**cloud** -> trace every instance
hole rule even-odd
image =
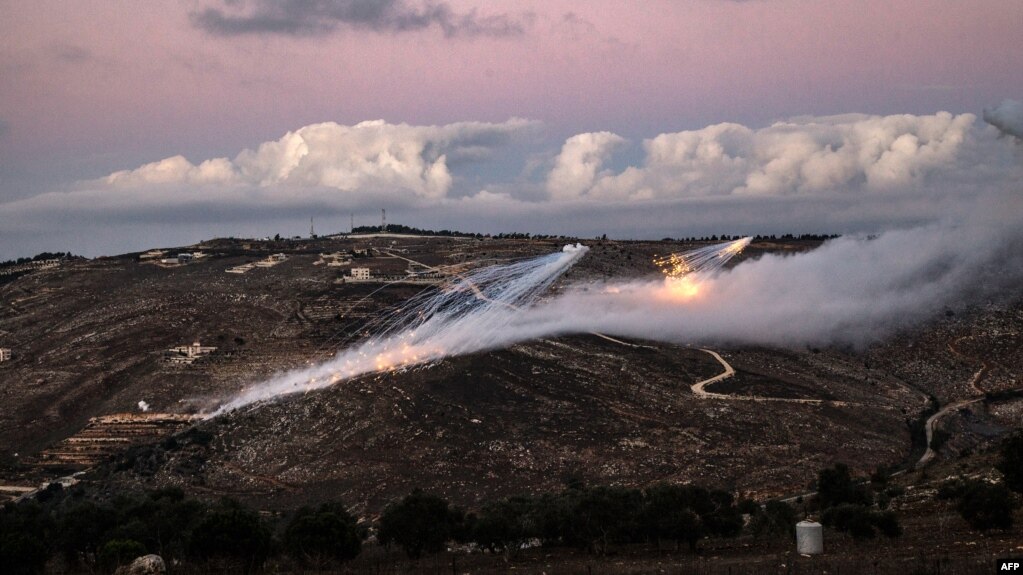
[[[178,155],[88,181],[75,182],[43,194],[0,204],[0,259],[73,248],[87,254],[116,253],[160,245],[177,245],[219,235],[301,234],[315,215],[318,229],[347,229],[349,213],[371,213],[385,207],[393,221],[421,227],[489,233],[520,231],[585,237],[652,238],[745,233],[871,233],[947,220],[960,221],[977,205],[991,203],[995,194],[1023,195],[1023,146],[970,115],[874,116],[855,115],[793,119],[760,128],[725,122],[696,130],[656,135],[636,146],[641,158],[626,166],[614,155],[628,151],[629,143],[611,132],[577,133],[552,152],[536,122],[514,119],[501,123],[461,122],[431,127],[373,121],[350,126],[327,122],[303,127],[229,157],[191,159]]]
[[[925,116],[901,115],[883,117],[860,115],[796,118],[759,129],[731,123],[723,123],[696,130],[662,134],[644,142],[645,162],[616,173],[600,170],[608,157],[608,148],[597,143],[613,141],[612,134],[578,135],[566,142],[548,184],[551,199],[641,200],[654,198],[811,196],[858,192],[871,193],[901,193],[983,172],[985,167],[1003,168],[1011,165],[1010,152],[976,127],[972,114],[953,115],[943,112]],[[560,185],[563,175],[578,174],[578,178],[565,178],[566,185]],[[593,152],[583,154],[587,141]],[[591,181],[584,176],[597,174]]]
[[[563,146],[547,179],[547,188],[552,198],[561,199],[577,197],[586,193],[594,184],[596,179],[607,174],[597,173],[610,156],[614,148],[626,141],[621,137],[609,132],[597,132],[580,134],[569,138]]]
[[[306,126],[286,134],[281,138],[241,152],[234,159],[216,158],[194,164],[180,155],[141,166],[135,169],[116,172],[92,184],[115,189],[140,189],[174,185],[197,186],[234,186],[261,189],[300,189],[327,190],[327,194],[372,195],[387,194],[398,197],[438,200],[446,196],[453,184],[448,159],[464,163],[486,159],[493,150],[507,144],[513,136],[536,127],[536,123],[514,118],[502,124],[466,122],[437,126],[412,126],[405,124],[390,124],[380,120],[346,126],[331,122]]]
[[[1012,136],[1023,141],[1023,102],[1007,99],[999,105],[992,108],[985,108],[983,112],[983,119],[990,124],[994,126],[1004,134]]]
[[[254,0],[248,3],[224,1],[225,8],[209,8],[190,14],[193,25],[210,33],[226,36],[253,34],[276,34],[290,36],[313,36],[329,34],[341,28],[387,33],[394,33],[421,30],[436,26],[448,37],[465,37],[486,36],[497,37],[521,35],[532,20],[529,14],[515,17],[505,14],[481,15],[474,9],[465,13],[456,13],[446,2],[430,2],[416,3],[400,0]]]

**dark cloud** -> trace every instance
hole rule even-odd
[[[253,34],[275,34],[289,36],[313,36],[329,34],[343,28],[392,33],[421,30],[435,26],[441,29],[446,37],[467,36],[513,36],[522,34],[533,18],[529,15],[515,17],[505,14],[481,16],[474,10],[464,13],[456,13],[447,3],[430,1],[417,5],[401,0],[256,0],[248,4],[225,0],[225,8],[212,7],[190,14],[193,25],[210,33],[225,36]]]
[[[92,53],[88,49],[75,45],[62,43],[53,46],[52,49],[56,58],[64,62],[75,64],[83,62],[92,58]]]
[[[1003,134],[1023,140],[1023,102],[1007,99],[996,107],[986,108],[983,111],[983,119],[988,123],[994,126]]]

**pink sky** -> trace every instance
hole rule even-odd
[[[1007,98],[1023,99],[1023,44],[1020,40],[1023,5],[1019,0],[823,0],[507,1],[435,0],[458,18],[473,13],[479,21],[498,14],[522,25],[521,35],[445,35],[437,25],[415,30],[371,30],[339,25],[330,33],[310,36],[271,34],[218,35],[196,26],[194,15],[213,7],[237,15],[220,0],[148,2],[91,0],[0,2],[0,205],[180,154],[197,163],[212,157],[229,157],[306,125],[332,120],[347,126],[374,119],[419,125],[474,121],[500,123],[514,117],[540,121],[540,143],[524,154],[548,166],[566,138],[578,133],[608,130],[636,143],[655,136],[730,121],[756,128],[793,116],[848,113],[889,114],[979,113]],[[523,169],[522,152],[513,160],[477,170],[497,169],[503,182]],[[624,152],[628,162],[638,161],[638,145]],[[266,0],[244,0],[241,14]],[[487,185],[487,174],[474,173],[481,189]],[[424,0],[404,0],[407,5],[422,7]]]
[[[561,133],[608,128],[634,137],[731,120],[762,124],[781,117],[802,114],[979,111],[982,107],[1023,93],[1023,42],[1019,41],[1023,4],[1015,0],[950,1],[946,0],[839,2],[772,0],[752,1],[697,0],[684,2],[486,2],[482,13],[535,14],[524,35],[507,38],[446,38],[436,29],[398,33],[345,30],[314,38],[262,36],[216,37],[193,27],[188,16],[207,2],[5,2],[0,28],[0,117],[8,126],[0,151],[11,162],[101,154],[117,156],[226,153],[312,122],[330,120],[348,123],[377,118],[414,123],[442,123],[461,120],[500,121],[512,116],[540,119]],[[472,3],[456,2],[453,9],[469,8]]]

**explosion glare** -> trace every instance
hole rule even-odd
[[[578,244],[565,246],[561,252],[507,264],[485,267],[456,278],[439,289],[418,295],[390,315],[366,327],[373,335],[362,343],[343,351],[331,360],[319,365],[285,374],[245,390],[216,409],[210,417],[250,404],[288,394],[323,388],[366,373],[392,371],[430,362],[447,356],[464,354],[498,347],[506,343],[504,332],[514,319],[533,303],[589,249]]]
[[[655,258],[654,262],[666,276],[664,282],[665,290],[663,294],[668,300],[688,301],[698,297],[705,280],[720,271],[730,259],[742,252],[752,241],[751,236],[737,240],[716,244],[696,249]]]

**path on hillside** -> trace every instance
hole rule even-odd
[[[835,400],[788,398],[765,396],[724,394],[706,391],[706,386],[731,378],[736,374],[735,369],[719,354],[709,349],[701,348],[700,350],[710,355],[722,365],[724,371],[717,375],[697,382],[691,385],[691,390],[696,397],[702,399],[712,399],[742,401],[764,401],[819,405],[824,404],[841,407],[855,405],[861,405],[857,403]]]
[[[925,429],[927,449],[915,466],[917,468],[923,467],[936,457],[937,453],[933,448],[933,440],[934,432],[939,421],[948,414],[961,408],[985,399],[985,392],[978,387],[978,383],[989,373],[990,366],[985,360],[964,354],[956,347],[960,341],[972,338],[970,334],[950,341],[947,346],[950,353],[970,363],[980,363],[980,368],[972,375],[969,384],[975,395],[974,397],[959,400],[945,406],[926,420]]]

